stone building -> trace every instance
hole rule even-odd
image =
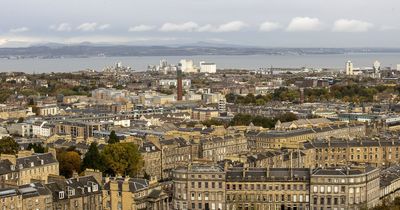
[[[96,179],[92,176],[88,176],[66,179],[60,176],[49,176],[49,182],[46,186],[51,192],[53,200],[53,209],[61,210],[80,209],[93,210],[97,210],[102,208],[102,191],[99,184]]]
[[[176,168],[173,173],[174,195],[173,194],[174,205],[173,203],[174,209],[186,209],[199,210],[203,209],[212,210],[225,210],[225,172],[219,166],[201,165],[190,165],[187,167]]]
[[[380,188],[379,181],[379,169],[370,167],[362,167],[358,168],[337,168],[315,169],[311,176],[311,185],[312,187],[310,191],[311,203],[311,209],[327,209],[350,210],[365,208],[371,208],[379,203]]]

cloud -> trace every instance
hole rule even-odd
[[[233,21],[221,25],[217,28],[217,32],[230,32],[239,31],[243,29],[243,28],[247,26],[247,24],[241,21]]]
[[[131,27],[127,30],[130,32],[143,32],[153,30],[155,29],[155,26],[147,25],[142,25],[144,24],[140,25],[139,25]]]
[[[262,23],[259,28],[260,31],[268,32],[276,30],[281,28],[282,27],[279,23],[275,22],[271,22],[267,21],[263,23]]]
[[[379,30],[382,31],[389,31],[398,30],[399,28],[395,26],[383,25],[379,27]]]
[[[196,30],[199,26],[197,23],[193,22],[185,22],[187,23],[179,24],[171,23],[167,23],[163,24],[159,30],[165,32],[171,32],[175,31],[180,32],[191,32]]]
[[[98,25],[96,22],[86,22],[88,23],[83,23],[76,28],[77,30],[84,31],[95,31]]]
[[[105,30],[111,27],[111,25],[109,24],[102,24],[104,25],[100,25],[98,28],[98,30]]]
[[[62,23],[58,25],[54,25],[50,26],[50,29],[61,32],[66,31],[71,31],[72,29],[71,25],[68,23]]]
[[[286,29],[288,31],[294,32],[297,31],[317,31],[321,29],[322,27],[322,23],[318,18],[302,17],[297,17],[293,18]]]
[[[9,32],[14,33],[20,33],[29,31],[30,29],[26,27],[20,27],[18,28],[14,28],[9,30]]]
[[[365,32],[372,28],[373,26],[373,24],[368,22],[357,20],[341,19],[334,21],[333,31],[338,32]]]
[[[216,32],[217,30],[217,28],[210,24],[206,24],[206,25],[201,26],[196,30],[199,32]]]

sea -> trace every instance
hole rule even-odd
[[[376,59],[380,62],[382,67],[389,67],[396,68],[400,61],[400,53],[354,53],[350,54],[329,54],[307,55],[236,55],[232,56],[218,55],[192,56],[154,56],[132,57],[98,57],[76,58],[61,58],[47,59],[35,58],[13,59],[0,59],[0,72],[18,72],[33,73],[70,72],[90,69],[100,71],[109,66],[114,66],[117,62],[121,62],[123,66],[128,66],[137,71],[146,71],[148,65],[157,65],[161,59],[165,59],[171,64],[176,64],[182,59],[192,59],[197,66],[200,61],[212,62],[216,63],[218,69],[239,69],[256,70],[262,68],[267,68],[271,67],[280,68],[301,68],[299,67],[314,68],[343,69],[346,61],[351,60],[354,66],[362,68],[367,67],[371,67]]]

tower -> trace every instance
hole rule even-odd
[[[345,69],[346,71],[346,75],[354,75],[353,70],[353,63],[351,61],[347,61]]]
[[[380,74],[381,65],[379,61],[375,61],[373,65],[373,77],[376,78],[380,78],[381,75]]]
[[[178,67],[177,72],[177,101],[182,101],[183,97],[183,91],[182,76],[182,72],[181,68]]]

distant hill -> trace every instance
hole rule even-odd
[[[390,48],[266,48],[215,43],[199,42],[199,43],[171,46],[137,46],[123,45],[97,44],[87,42],[73,45],[69,45],[54,43],[50,43],[20,48],[0,48],[0,58],[49,58],[72,57],[86,57],[103,56],[107,57],[124,56],[184,56],[207,55],[267,55],[304,54],[333,54],[356,53],[399,53],[400,49]]]

